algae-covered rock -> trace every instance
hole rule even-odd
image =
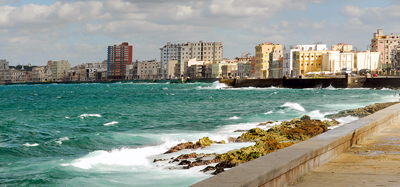
[[[352,110],[345,110],[333,115],[327,116],[325,117],[328,117],[332,119],[335,119],[343,117],[351,116],[360,117],[364,117],[374,113],[378,111],[393,105],[396,104],[400,103],[400,102],[391,102],[387,103],[378,103],[365,107],[359,108]]]
[[[195,143],[191,142],[188,142],[179,144],[176,146],[172,148],[166,152],[164,154],[176,152],[185,149],[194,149],[203,148],[207,146],[209,146],[213,143],[217,143],[210,140],[209,137],[204,137],[200,139]]]

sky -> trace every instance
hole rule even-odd
[[[261,43],[270,42],[288,47],[292,45],[323,43],[329,46],[339,43],[346,43],[361,51],[366,50],[375,32],[379,29],[384,29],[384,34],[400,34],[400,0],[219,0],[70,0],[0,0],[0,59],[6,59],[12,65],[46,65],[48,60],[68,60],[72,66],[84,63],[101,62],[107,58],[107,46],[120,44],[125,41],[134,46],[134,60],[143,60],[160,59],[160,49],[169,42],[176,43],[196,42],[200,41],[209,42],[222,42],[224,49],[224,57],[230,59],[241,56],[242,52],[249,52],[254,54],[255,46]]]

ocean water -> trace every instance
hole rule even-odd
[[[201,153],[221,153],[253,144],[250,143],[237,143],[217,144],[200,150],[187,150],[170,154],[162,154],[169,149],[180,142],[195,141],[206,136],[215,141],[225,140],[241,135],[234,130],[246,130],[256,127],[259,122],[273,121],[277,123],[306,115],[316,119],[324,119],[324,115],[336,113],[341,110],[359,108],[370,104],[396,101],[400,98],[394,90],[348,89],[298,89],[264,88],[224,89],[225,85],[217,83],[192,83],[188,84],[148,83],[115,83],[113,84],[65,84],[0,86],[0,186],[187,186],[210,177],[208,173],[198,172],[206,166],[194,167],[190,169],[179,169],[176,164],[165,161],[153,163],[153,159],[159,159],[175,157],[181,154],[194,152]],[[355,117],[349,117],[338,120],[344,123],[358,119]]]

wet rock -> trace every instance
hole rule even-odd
[[[199,171],[206,173],[205,172],[216,170],[216,167],[212,166],[207,166],[207,167]]]
[[[224,168],[218,167],[217,167],[215,172],[214,172],[211,174],[216,175],[225,171]]]
[[[258,124],[257,126],[266,126],[264,125],[275,123],[271,121],[269,121],[267,122]]]
[[[166,161],[168,159],[155,159],[154,158],[153,163],[160,161]]]
[[[396,104],[400,103],[400,102],[391,102],[387,103],[378,103],[365,107],[352,110],[345,110],[333,115],[325,116],[328,117],[331,119],[335,119],[348,116],[363,117],[367,116],[376,112],[383,109],[393,105]]]
[[[197,154],[198,153],[191,153],[189,154],[183,154],[177,157],[177,159],[183,159],[196,158],[201,155]]]
[[[191,164],[191,161],[185,160],[181,161],[178,165],[187,165]]]
[[[207,146],[209,146],[213,143],[215,143],[208,138],[210,137],[204,137],[200,139],[196,143],[190,142],[183,143],[179,144],[171,149],[164,153],[165,154],[176,152],[185,149],[194,149],[203,148]]]
[[[247,132],[249,130],[236,130],[233,132]]]

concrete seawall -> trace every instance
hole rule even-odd
[[[362,87],[367,80],[367,78],[363,77],[346,77],[344,78],[330,78],[308,79],[309,78],[303,79],[296,78],[288,79],[222,79],[219,81],[233,87],[272,87],[295,88],[325,88],[331,86],[337,88],[357,88]],[[368,85],[374,87],[385,87],[387,84],[385,81],[384,86],[381,86],[380,82],[375,80]],[[400,79],[398,79],[400,83]]]
[[[311,139],[299,143],[287,148],[277,151],[236,167],[220,174],[209,178],[196,184],[192,185],[193,187],[214,186],[223,187],[234,186],[238,187],[245,186],[263,186],[268,187],[285,186],[296,180],[307,173],[318,167],[323,165],[352,146],[363,141],[369,137],[374,135],[383,129],[394,124],[400,123],[400,103],[382,110],[376,113],[332,130]]]

